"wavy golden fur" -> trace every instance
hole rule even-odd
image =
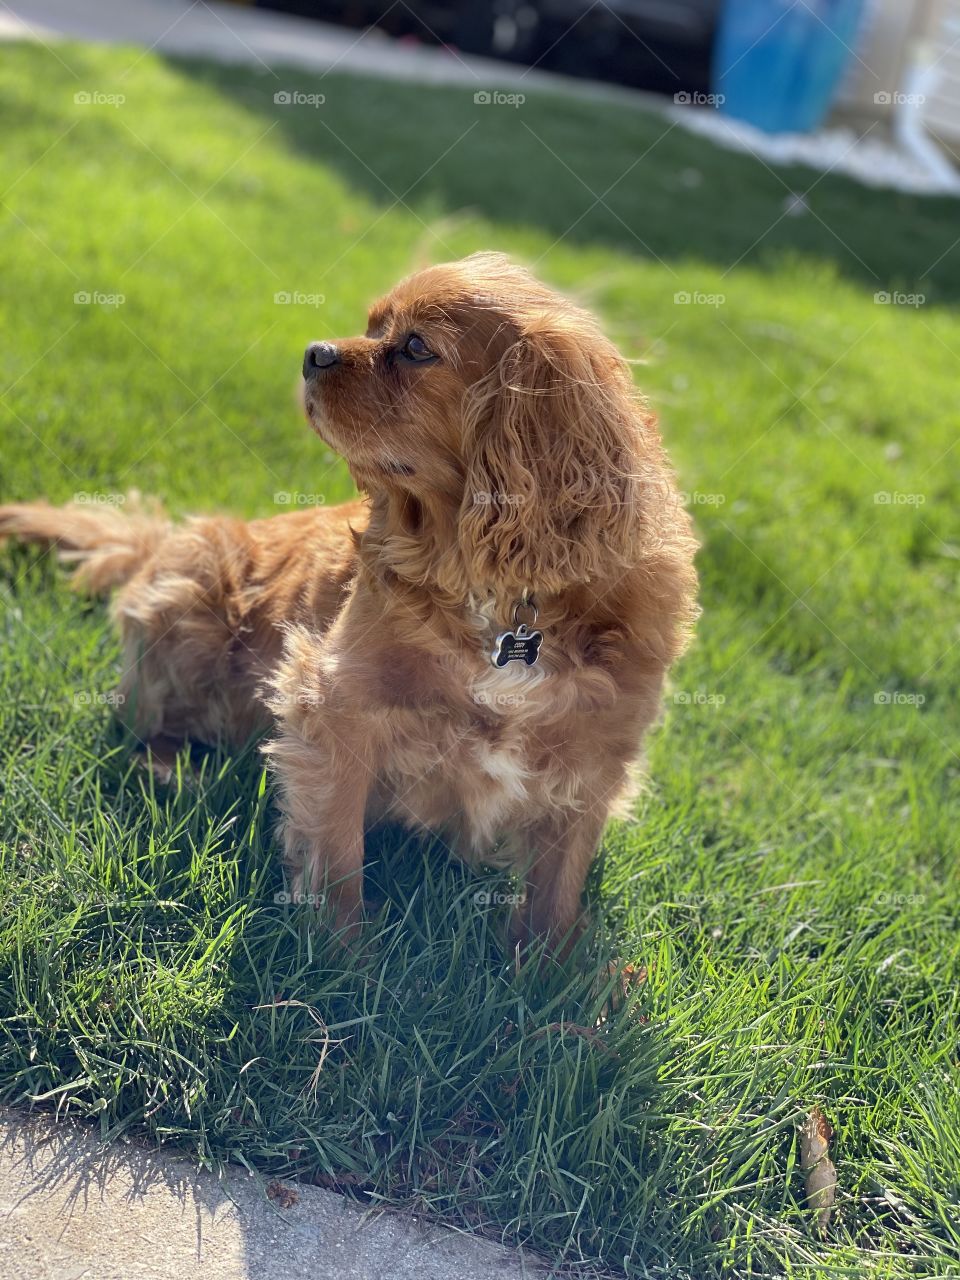
[[[303,405],[315,430],[345,457],[366,500],[247,522],[215,516],[174,526],[159,514],[31,504],[0,507],[0,533],[57,543],[95,591],[120,587],[113,606],[124,638],[123,714],[139,737],[241,741],[259,729],[272,731],[267,750],[278,782],[285,859],[297,893],[330,895],[338,924],[353,927],[362,910],[363,831],[384,817],[438,833],[467,859],[508,864],[526,878],[526,898],[513,923],[517,938],[549,933],[560,946],[576,927],[585,875],[650,724],[657,717],[665,673],[684,647],[695,612],[694,539],[652,417],[636,395],[628,367],[591,317],[500,255],[480,254],[408,277],[371,309],[366,336],[307,348]],[[510,627],[519,600],[535,602],[544,638],[539,662],[495,668],[489,658],[496,634]]]

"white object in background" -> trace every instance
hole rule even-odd
[[[900,89],[909,45],[924,29],[925,0],[866,0],[856,44],[835,104],[843,112],[851,112],[871,118],[884,118],[892,111],[894,95]]]
[[[885,136],[879,125],[867,134],[845,127],[824,128],[813,133],[768,134],[748,124],[707,109],[695,109],[685,106],[671,106],[666,113],[670,119],[693,132],[706,136],[720,145],[749,154],[770,165],[801,164],[819,172],[847,176],[873,188],[890,188],[917,195],[960,194],[960,181],[951,169],[947,183],[941,173],[932,169],[926,156],[914,153]],[[794,214],[802,212],[795,203],[784,211]]]
[[[920,114],[928,131],[956,149],[960,141],[960,0],[941,0],[938,10],[939,21],[929,30],[930,44],[924,51],[926,67],[921,66],[924,78],[919,90],[925,97]]]
[[[948,142],[960,142],[960,93],[948,96],[951,85],[944,73],[942,54],[931,60],[925,43],[918,47],[918,57],[905,75],[903,90],[894,106],[893,135],[897,142],[920,164],[924,165],[944,193],[960,194],[960,174],[944,149],[936,139],[938,134]],[[956,20],[956,40],[960,43],[960,20]],[[945,94],[945,79],[948,88]]]

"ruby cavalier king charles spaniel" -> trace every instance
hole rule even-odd
[[[349,935],[362,917],[364,832],[383,819],[440,835],[464,860],[506,866],[524,879],[525,894],[511,921],[515,943],[545,936],[562,952],[579,930],[583,884],[607,819],[623,804],[645,732],[658,715],[666,672],[685,646],[695,614],[694,538],[652,416],[635,391],[629,368],[592,317],[499,254],[484,253],[416,272],[371,308],[365,335],[310,344],[303,362],[303,402],[311,427],[346,460],[363,498],[333,508],[315,507],[248,522],[228,517],[198,517],[176,526],[158,511],[36,503],[0,507],[0,534],[48,543],[77,564],[80,584],[98,593],[112,591],[125,653],[117,703],[132,732],[160,753],[164,742],[241,743],[263,731],[277,786],[284,858],[294,896],[329,902],[334,924]]]

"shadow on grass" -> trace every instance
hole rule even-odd
[[[665,1026],[648,1023],[642,982],[623,990],[609,966],[611,944],[601,922],[563,967],[541,953],[520,965],[502,950],[504,910],[491,903],[511,886],[501,874],[474,874],[436,845],[391,828],[374,833],[368,844],[367,879],[371,909],[359,945],[345,949],[314,911],[285,905],[270,797],[256,743],[232,757],[219,750],[192,754],[164,788],[133,757],[132,744],[104,719],[98,763],[74,796],[71,839],[56,824],[40,839],[46,855],[15,869],[17,887],[0,949],[0,1096],[98,1120],[105,1139],[133,1129],[195,1152],[208,1163],[232,1160],[269,1172],[292,1174],[367,1200],[414,1207],[421,1214],[512,1239],[560,1258],[603,1260],[642,1250],[643,1265],[674,1258],[684,1247],[664,1189],[673,1179],[659,1076],[678,1053]]]
[[[960,299],[960,257],[948,253],[956,242],[956,202],[867,188],[849,179],[797,166],[776,170],[750,156],[721,149],[650,111],[618,103],[599,103],[529,91],[521,107],[478,105],[473,101],[474,87],[417,86],[296,70],[269,76],[216,64],[170,59],[173,70],[207,90],[227,96],[276,129],[290,148],[339,172],[350,185],[387,210],[401,200],[421,220],[467,213],[513,228],[528,227],[542,235],[665,263],[708,262],[724,273],[737,264],[761,270],[776,267],[786,255],[830,265],[838,275],[869,290],[923,291],[930,303]],[[326,98],[320,107],[275,104],[274,92],[292,89]],[[304,209],[304,251],[322,232],[324,216],[337,210]],[[791,193],[809,193],[808,208],[796,205]]]

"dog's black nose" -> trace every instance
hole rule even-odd
[[[303,375],[306,380],[315,376],[320,372],[339,363],[339,353],[335,344],[327,341],[311,343],[306,350],[303,363]]]

